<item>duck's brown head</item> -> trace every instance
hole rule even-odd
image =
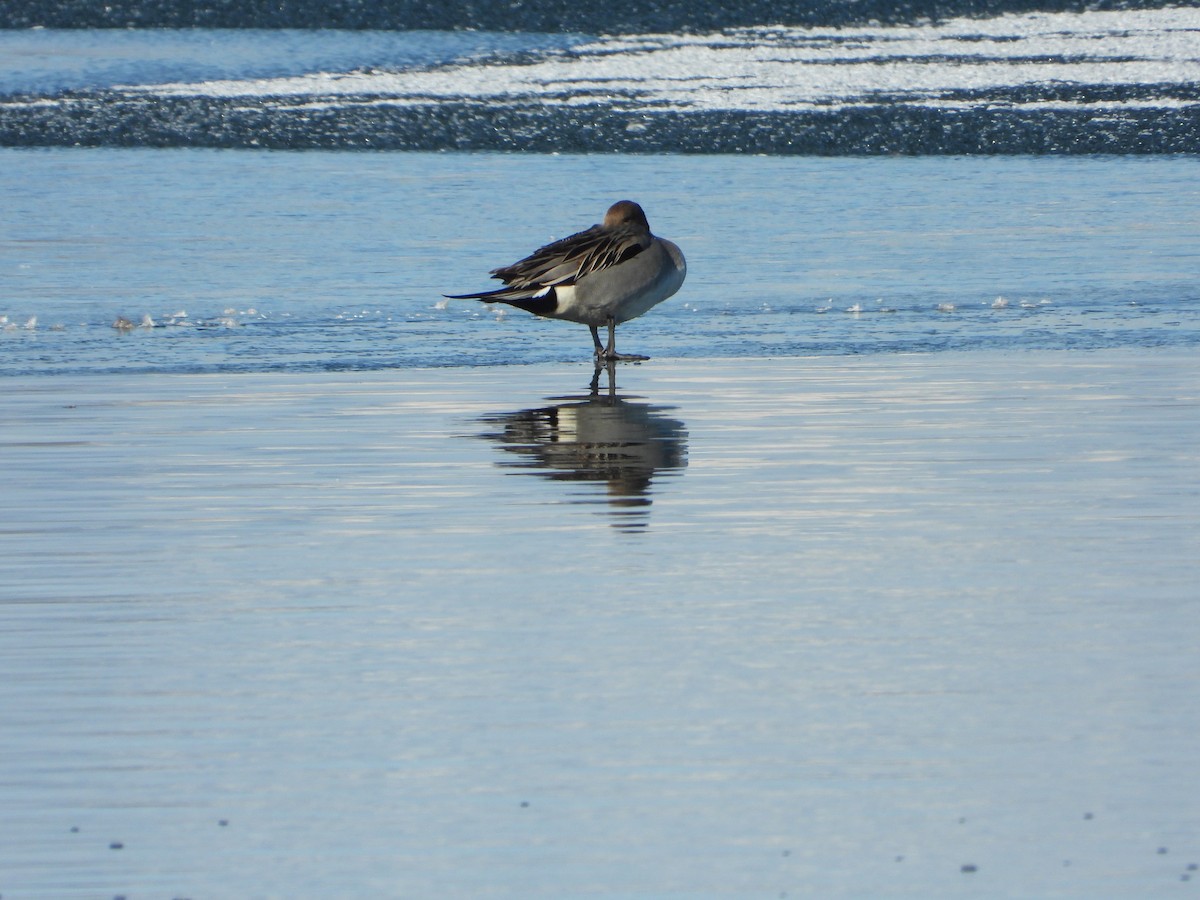
[[[648,221],[640,205],[635,202],[627,200],[623,200],[614,204],[608,209],[603,222],[604,227],[609,229],[635,225],[649,231]]]

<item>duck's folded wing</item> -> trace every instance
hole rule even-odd
[[[652,237],[643,229],[607,229],[600,226],[594,226],[589,229],[542,247],[526,258],[509,266],[493,270],[491,274],[505,283],[510,288],[532,288],[536,290],[563,284],[571,284],[588,274],[616,265],[635,256],[651,245]]]

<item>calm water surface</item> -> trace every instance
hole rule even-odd
[[[596,221],[615,198],[639,199],[657,232],[678,242],[689,258],[689,279],[679,295],[623,330],[626,347],[654,356],[693,358],[996,349],[1194,346],[1200,343],[1200,164],[1189,158],[1001,158],[829,160],[778,158],[384,154],[75,150],[0,150],[0,284],[0,374],[283,371],[584,361],[592,350],[587,330],[440,296],[487,286],[487,271]],[[158,326],[122,332],[111,327],[119,319]]]
[[[269,78],[324,71],[359,71],[376,67],[413,68],[462,61],[498,53],[535,52],[567,47],[580,39],[569,35],[459,31],[344,31],[324,29],[153,29],[0,29],[0,94],[39,94],[233,78]]]
[[[10,824],[0,845],[5,897],[370,895],[375,896],[1151,896],[1177,890],[1200,854],[1200,806],[1191,787],[1197,746],[1195,672],[1200,371],[1191,352],[1111,350],[652,363],[620,370],[615,395],[588,396],[586,367],[546,365],[383,372],[10,378],[4,407],[5,521],[0,569],[0,783]]]
[[[1200,880],[1200,809],[1194,788],[1200,445],[1195,161],[1174,159],[838,160],[66,151],[2,151],[0,472],[0,892],[6,897],[222,896],[765,897],[1148,897],[1191,891]],[[595,218],[620,195],[642,200],[656,229],[688,252],[690,276],[679,296],[625,329],[624,345],[655,357],[590,387],[587,330],[438,300],[484,283],[487,270]]]

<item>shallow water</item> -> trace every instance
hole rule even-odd
[[[364,71],[375,67],[414,68],[456,62],[507,52],[532,52],[568,47],[579,39],[565,35],[454,31],[355,31],[283,29],[91,29],[0,30],[0,94],[53,94],[65,91],[96,90],[183,81],[283,77],[323,71]]]
[[[465,301],[444,302],[440,295],[486,288],[489,270],[598,220],[610,203],[625,196],[641,201],[656,232],[679,243],[689,260],[689,277],[679,295],[621,330],[622,348],[658,357],[686,358],[1001,349],[1196,346],[1200,341],[1200,163],[1190,158],[816,160],[781,158],[371,154],[116,150],[2,150],[0,154],[0,274],[0,375],[134,372],[294,371],[577,361],[592,352],[587,329]],[[120,317],[136,327],[113,329]]]
[[[6,897],[379,895],[386,896],[974,896],[1149,897],[1181,889],[1200,853],[1200,810],[1194,789],[1197,536],[1200,532],[1200,369],[1191,350],[1131,350],[657,361],[618,369],[616,390],[588,397],[589,368],[557,364],[361,373],[9,377],[3,406],[4,552],[0,556],[0,789],[8,823],[0,843],[0,888]]]
[[[1194,784],[1200,415],[1196,161],[1192,159],[853,159],[12,150],[0,151],[0,376],[0,809],[0,892],[6,897],[220,896],[1015,897],[1139,898],[1188,889],[1200,857],[1200,810]],[[691,269],[681,294],[621,330],[622,347],[655,357],[590,386],[587,330],[439,298],[485,285],[487,270],[593,220],[620,195],[642,201],[656,230],[684,247]]]

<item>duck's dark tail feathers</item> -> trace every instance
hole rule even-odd
[[[448,299],[473,299],[488,303],[501,302],[524,310],[539,316],[551,316],[556,309],[558,301],[553,288],[539,290],[537,296],[528,289],[505,287],[496,290],[458,295],[442,295]]]
[[[458,295],[449,295],[443,294],[442,296],[448,299],[475,299],[490,302],[504,301],[506,298],[499,296],[513,290],[511,288],[505,287],[496,290]]]

